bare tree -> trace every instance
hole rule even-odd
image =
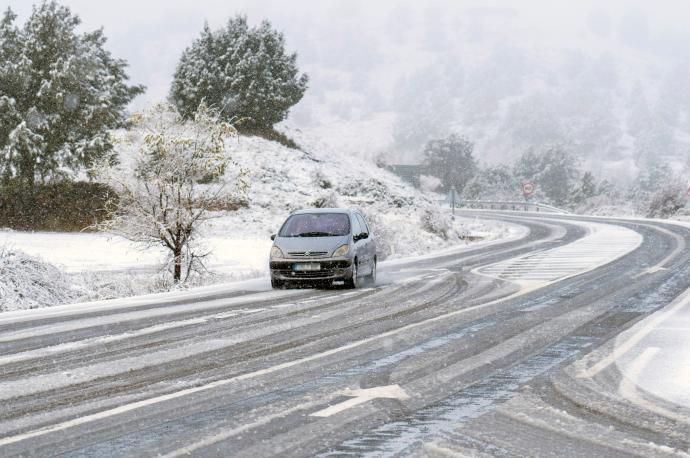
[[[170,106],[161,104],[149,111],[133,116],[134,130],[125,134],[124,139],[115,143],[119,162],[104,160],[97,164],[93,171],[98,180],[112,187],[117,197],[109,200],[106,207],[108,218],[96,225],[98,229],[120,235],[145,246],[162,246],[168,250],[175,283],[182,281],[183,268],[186,268],[185,281],[193,270],[203,266],[203,258],[209,253],[202,253],[196,241],[199,227],[214,215],[211,210],[228,200],[235,199],[247,189],[246,173],[232,161],[226,147],[226,140],[236,136],[237,132],[231,124],[220,120],[215,112],[202,105],[191,120],[186,120]]]

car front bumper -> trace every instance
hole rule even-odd
[[[269,264],[272,278],[282,281],[321,281],[334,280],[336,281],[349,279],[352,275],[352,260],[345,258],[317,258],[309,259],[302,258],[298,259],[272,259]],[[320,270],[295,271],[294,264],[313,264],[320,264]]]

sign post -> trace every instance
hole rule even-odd
[[[455,186],[453,185],[446,199],[449,202],[452,209],[452,217],[454,220],[454,212],[457,200],[458,201],[459,200]]]
[[[529,182],[523,182],[521,188],[522,188],[522,192],[525,199],[526,204],[525,207],[525,211],[529,210],[528,206],[529,200],[533,194],[535,190],[535,186],[534,183],[527,181]],[[537,210],[538,212],[538,208],[537,206]]]

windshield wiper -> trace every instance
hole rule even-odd
[[[332,234],[327,232],[318,232],[315,231],[311,232],[306,232],[295,235],[298,237],[311,237],[328,236],[332,236]]]

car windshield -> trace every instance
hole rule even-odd
[[[308,237],[331,236],[343,236],[349,234],[350,230],[350,224],[348,215],[341,213],[315,213],[313,214],[299,214],[290,216],[283,226],[280,231],[279,236],[284,237]]]

